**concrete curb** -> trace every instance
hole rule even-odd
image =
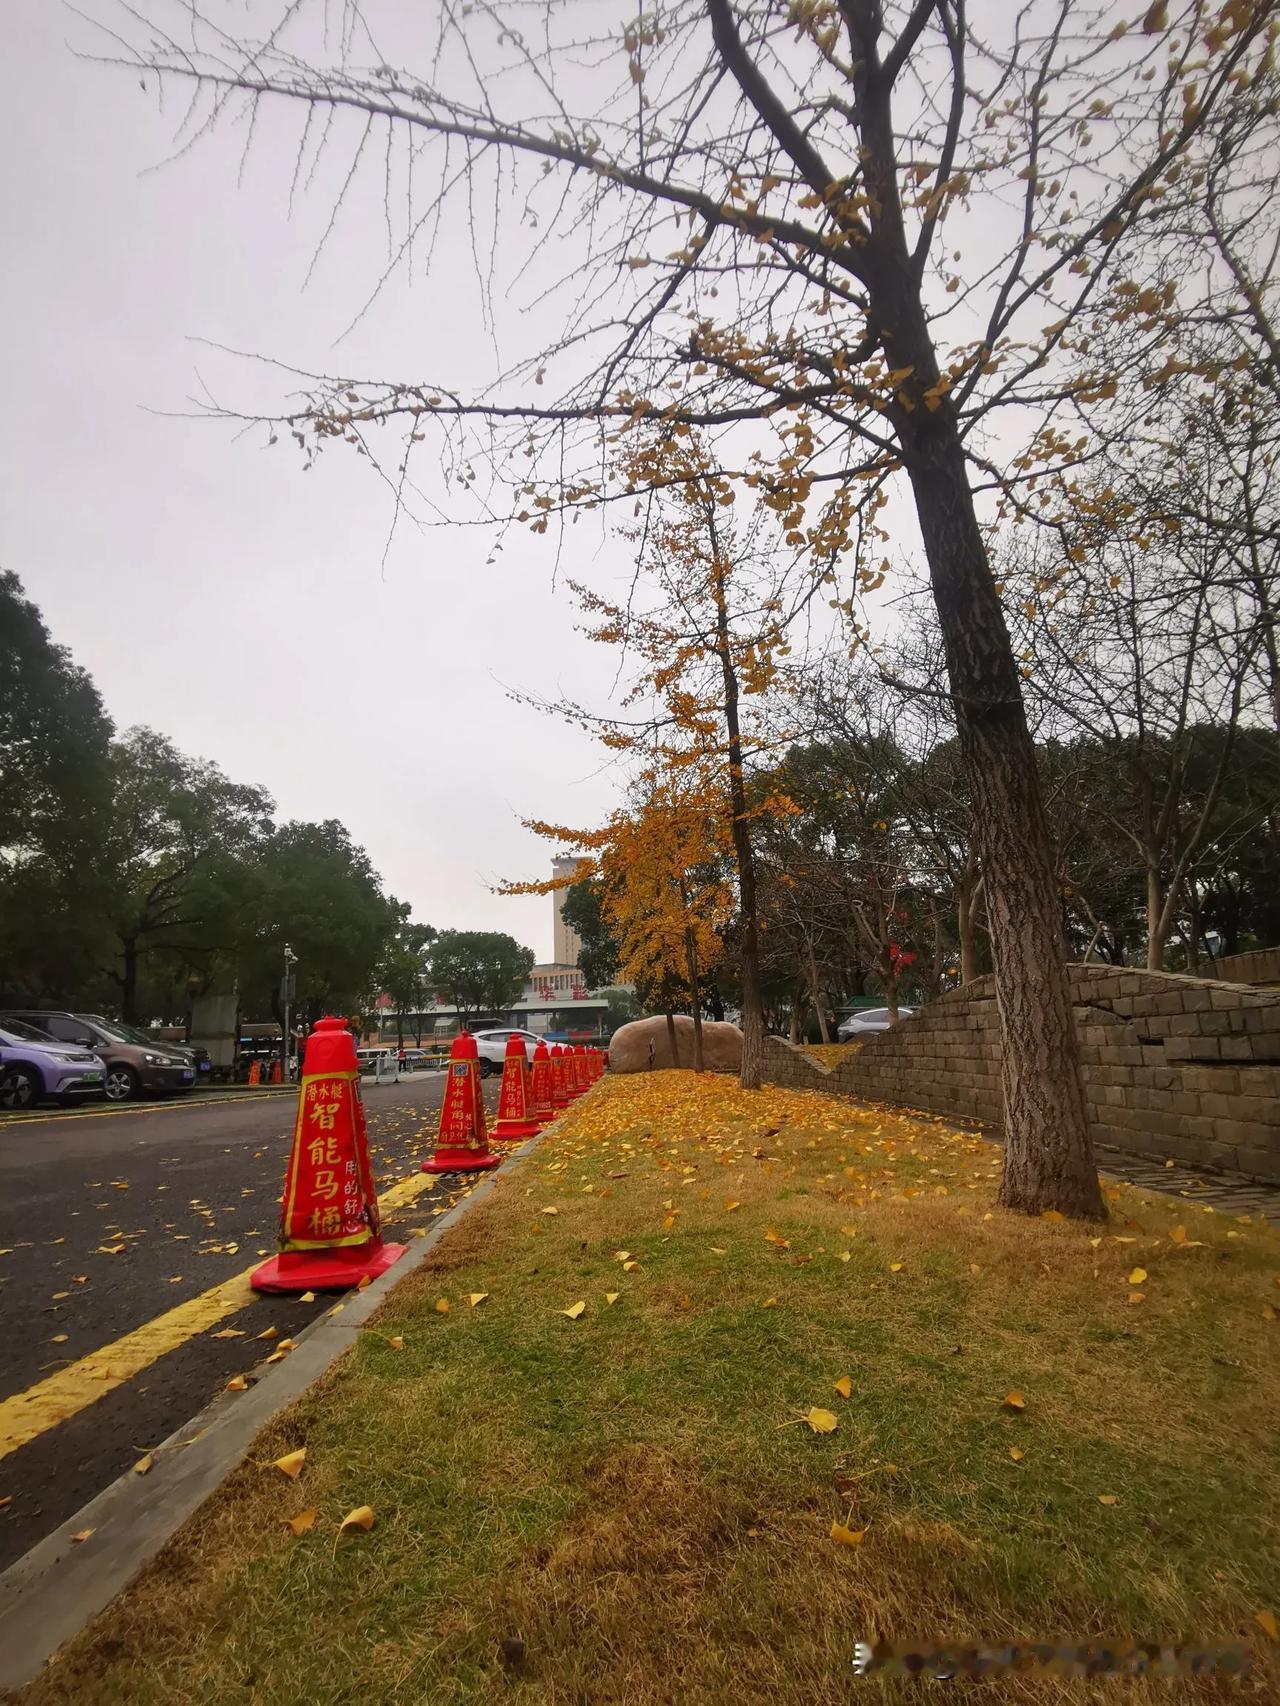
[[[0,1575],[0,1690],[20,1689],[37,1678],[47,1663],[126,1587],[242,1459],[261,1430],[299,1398],[355,1344],[352,1329],[365,1323],[399,1282],[419,1266],[454,1225],[494,1191],[499,1172],[488,1173],[421,1238],[412,1240],[403,1258],[363,1291],[346,1293],[341,1316],[323,1315],[303,1330],[287,1360],[263,1372],[245,1394],[222,1393],[154,1450],[154,1468],[144,1477],[128,1471]],[[506,1156],[501,1172],[525,1158],[543,1141],[544,1131]],[[90,1539],[76,1544],[72,1536],[87,1529],[94,1531]]]

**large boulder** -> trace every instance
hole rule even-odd
[[[643,1019],[626,1024],[613,1035],[609,1049],[609,1067],[612,1072],[625,1073],[673,1067],[691,1068],[693,1064],[694,1028],[692,1017],[677,1014],[674,1019],[677,1057],[673,1062],[667,1020],[662,1016]],[[742,1035],[738,1026],[724,1022],[704,1021],[702,1025],[704,1069],[737,1073],[741,1068]],[[653,1046],[653,1058],[650,1062],[650,1041]]]

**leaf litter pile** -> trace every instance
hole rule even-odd
[[[774,1089],[746,1095],[724,1077],[663,1072],[606,1080],[568,1112],[400,1286],[329,1377],[260,1439],[246,1465],[31,1693],[30,1700],[481,1701],[508,1687],[543,1702],[845,1698],[856,1640],[1194,1639],[1248,1643],[1257,1655],[1247,1692],[1277,1690],[1280,1479],[1274,1432],[1280,1397],[1280,1238],[1266,1226],[1153,1193],[1110,1186],[1107,1227],[995,1210],[999,1150],[938,1120]],[[1093,1700],[1095,1683],[1012,1676],[983,1684],[984,1700]],[[1125,1700],[1239,1697],[1240,1684],[1128,1681]]]

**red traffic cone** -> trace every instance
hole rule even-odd
[[[479,1074],[477,1045],[473,1036],[465,1031],[454,1040],[450,1053],[445,1094],[442,1106],[434,1154],[422,1163],[421,1171],[431,1173],[485,1170],[499,1165],[500,1157],[488,1151],[486,1119]]]
[[[499,1099],[498,1115],[492,1135],[495,1141],[519,1140],[537,1134],[541,1128],[533,1109],[528,1059],[523,1039],[513,1034],[507,1042]]]
[[[601,1052],[598,1048],[593,1046],[589,1051],[588,1055],[591,1079],[595,1083],[602,1076],[603,1066]]]
[[[339,1018],[323,1018],[317,1023],[308,1040],[305,1075],[301,1081],[292,1149],[284,1187],[279,1254],[254,1271],[249,1282],[256,1291],[273,1292],[347,1289],[384,1272],[406,1251],[403,1244],[383,1244],[360,1089],[354,1040]]]
[[[536,1045],[532,1067],[532,1112],[542,1126],[554,1119],[556,1112],[552,1099],[552,1066],[550,1053],[544,1041],[539,1040]]]
[[[567,1052],[562,1045],[557,1044],[550,1050],[552,1074],[552,1098],[553,1106],[557,1111],[566,1107],[573,1098],[567,1063]]]
[[[589,1081],[587,1069],[586,1052],[582,1044],[575,1046],[572,1052],[572,1068],[579,1095],[589,1088]]]

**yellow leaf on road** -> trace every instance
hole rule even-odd
[[[211,1337],[215,1340],[231,1340],[240,1337],[245,1336],[243,1330],[227,1328],[212,1334]]]
[[[307,1508],[293,1517],[284,1519],[285,1525],[289,1527],[295,1536],[299,1536],[307,1532],[314,1526],[318,1513],[315,1508]]]
[[[112,1255],[116,1255],[123,1252],[126,1247],[123,1243],[118,1245],[102,1246],[98,1247],[97,1253]]]
[[[316,1293],[313,1291],[306,1291],[298,1297],[297,1301],[301,1303],[311,1303],[316,1301]]]
[[[834,1388],[840,1395],[846,1399],[850,1399],[852,1386],[850,1375],[843,1376],[834,1383]]]
[[[1140,1285],[1147,1280],[1148,1276],[1147,1270],[1139,1266],[1133,1268],[1128,1275],[1128,1283],[1132,1286],[1136,1286]]]
[[[849,1546],[858,1546],[864,1538],[866,1530],[853,1530],[833,1520],[830,1531],[830,1538],[838,1543]]]
[[[300,1474],[306,1459],[306,1447],[287,1453],[271,1465],[290,1478],[295,1480]]]
[[[90,1528],[76,1532],[71,1538],[73,1543],[82,1543],[88,1540],[96,1530]]]
[[[153,1466],[154,1459],[152,1454],[148,1453],[136,1462],[133,1466],[133,1473],[141,1476],[147,1474]]]
[[[228,1391],[239,1392],[247,1389],[248,1383],[242,1375],[236,1375],[227,1381],[224,1389]]]
[[[256,1336],[259,1341],[270,1341],[279,1337],[279,1330],[273,1326],[269,1326]]]
[[[368,1531],[374,1526],[375,1514],[372,1508],[366,1505],[362,1505],[350,1511],[340,1524],[339,1533],[357,1529]]]
[[[824,1434],[829,1434],[837,1430],[838,1424],[838,1417],[829,1410],[813,1407],[805,1413],[803,1419],[815,1433]]]
[[[357,1285],[356,1290],[361,1291],[368,1288],[372,1284],[371,1276],[367,1273],[362,1276]]]
[[[69,1336],[65,1333],[60,1333],[52,1336],[50,1340],[51,1343],[58,1344],[67,1342]]]
[[[578,1319],[585,1311],[587,1306],[585,1300],[581,1300],[573,1305],[559,1312],[573,1320]]]

